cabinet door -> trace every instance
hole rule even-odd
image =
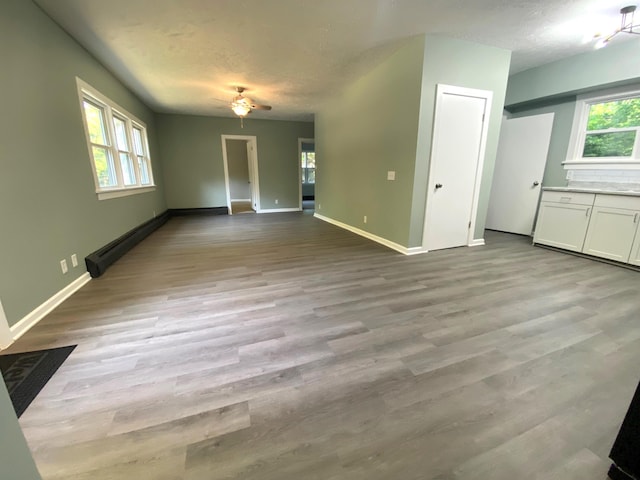
[[[580,205],[546,202],[542,202],[540,206],[534,238],[534,243],[538,243],[574,251],[582,251],[583,246],[588,225],[590,212],[592,207],[585,205]]]
[[[635,265],[640,266],[640,226],[637,227],[635,237],[635,239],[631,251],[630,257],[628,263]],[[638,225],[640,225],[640,215],[636,216],[638,217],[634,217],[634,219]]]
[[[593,210],[584,246],[583,253],[621,262],[628,262],[637,226],[638,212],[630,210],[595,206]]]

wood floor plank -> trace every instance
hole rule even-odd
[[[306,213],[173,218],[26,333],[7,353],[72,344],[78,346],[19,420],[44,480],[96,480],[141,478],[153,480],[355,480],[566,479],[605,480],[608,461],[606,457],[638,381],[640,357],[640,278],[637,272],[533,246],[527,237],[486,231],[486,246],[444,250],[408,257],[316,219]]]

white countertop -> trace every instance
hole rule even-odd
[[[603,194],[612,195],[635,196],[640,197],[640,191],[622,191],[608,190],[589,188],[560,187],[543,187],[542,190],[545,191],[571,192],[582,193],[586,193]]]

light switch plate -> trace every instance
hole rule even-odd
[[[387,174],[387,180],[395,180],[395,171],[388,171]]]

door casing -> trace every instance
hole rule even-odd
[[[259,177],[258,163],[257,142],[257,136],[252,136],[234,135],[222,134],[221,137],[224,169],[226,196],[229,215],[232,215],[228,160],[227,155],[226,140],[243,140],[247,141],[249,168],[249,178],[251,186],[251,195],[252,205],[257,214],[260,210]]]

